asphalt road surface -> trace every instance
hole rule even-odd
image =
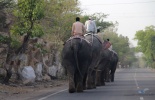
[[[143,69],[137,68],[139,69],[117,69],[117,71],[115,75],[115,82],[111,83],[106,83],[106,86],[97,87],[96,89],[88,90],[86,90],[82,93],[71,93],[73,94],[68,93],[67,89],[62,90],[58,90],[57,92],[45,95],[36,99],[37,100],[155,100],[155,72],[150,69]]]

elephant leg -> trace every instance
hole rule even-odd
[[[110,82],[110,77],[109,68],[107,68],[106,71],[106,82]]]
[[[76,73],[78,77],[77,76],[77,80],[78,78],[77,83],[78,81],[77,86],[77,92],[84,92],[82,91],[86,89],[86,81],[88,68],[89,62],[87,61],[85,62],[79,63],[80,65],[79,70],[80,68],[80,73],[79,71]]]
[[[101,71],[99,69],[96,74],[96,86],[101,86]]]
[[[96,78],[96,70],[93,70],[92,75],[92,88],[96,88],[96,80],[95,82]]]
[[[76,84],[76,92],[83,92],[83,74],[81,77],[82,72],[81,74],[78,72],[76,72],[75,78],[76,82],[75,80]]]
[[[101,74],[102,75],[104,76],[100,77],[101,85],[101,86],[105,86],[105,71],[102,71]]]
[[[83,90],[86,90],[86,84],[87,72],[84,76],[83,81]]]
[[[76,91],[79,92],[83,92],[83,85],[82,81],[83,83],[82,79],[81,82],[78,82],[77,85]]]
[[[111,82],[114,82],[114,77],[116,69],[116,66],[113,70],[112,68],[111,71],[110,75],[111,77],[110,76]]]
[[[69,93],[74,93],[75,91],[75,85],[73,76],[69,76]]]
[[[67,69],[69,80],[69,93],[74,93],[75,91],[75,82],[74,78],[75,78],[74,74],[74,70],[70,67]]]
[[[111,73],[111,82],[114,82],[114,73]]]
[[[88,89],[92,89],[93,88],[92,85],[92,79],[93,81],[92,74],[92,69],[90,67],[88,70],[88,73],[86,81],[86,88]]]

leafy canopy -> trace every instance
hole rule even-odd
[[[152,63],[152,61],[155,61],[155,57],[154,59],[155,53],[155,26],[150,26],[146,27],[144,30],[140,30],[136,32],[135,37],[135,38],[133,39],[138,40],[138,45],[136,49],[137,49],[137,51],[144,53],[144,54],[146,58],[149,63]]]
[[[43,35],[43,32],[40,25],[39,24],[39,20],[41,20],[44,16],[44,0],[18,0],[18,5],[14,11],[14,15],[16,16],[16,22],[12,28],[12,33],[16,35],[18,35],[31,34],[29,35],[33,37],[35,36],[39,37]]]

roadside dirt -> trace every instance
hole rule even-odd
[[[53,93],[63,89],[67,89],[68,87],[68,81],[66,80],[50,80],[52,81],[36,82],[33,84],[25,85],[27,86],[18,83],[14,84],[16,83],[11,83],[8,85],[4,85],[0,83],[0,100],[36,100],[51,93]]]

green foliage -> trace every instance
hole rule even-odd
[[[16,48],[20,46],[20,42],[17,40],[17,36],[16,38],[14,37],[11,38],[7,36],[4,36],[0,34],[0,43],[5,44],[9,44],[10,42],[11,46],[10,44],[11,48]]]
[[[39,36],[39,37],[43,35],[43,31],[41,30],[41,26],[39,24],[39,20],[41,20],[44,16],[44,1],[42,0],[18,0],[18,5],[16,9],[14,11],[14,15],[15,15],[17,19],[16,18],[16,22],[12,28],[11,32],[16,35],[18,34],[19,35],[29,34],[33,37],[35,36]]]
[[[42,29],[41,25],[37,24],[33,27],[35,28],[32,30],[32,37],[40,37],[44,35],[44,33]]]
[[[12,38],[11,43],[11,48],[15,48],[15,49],[20,47],[21,43],[18,39],[17,41],[17,38]]]
[[[0,34],[0,43],[8,44],[6,43],[8,43],[10,39],[6,36],[4,36]]]
[[[155,50],[154,52],[155,48],[155,26],[149,26],[144,29],[146,30],[140,30],[136,32],[135,37],[135,38],[133,39],[138,40],[138,46],[136,47],[137,51],[139,51],[143,53],[144,53],[145,56],[147,60],[148,64],[151,64],[149,65],[153,64],[153,63],[155,60]]]
[[[25,0],[27,1],[23,0],[18,0],[18,7],[15,13],[17,14],[17,16],[22,18],[22,16],[25,20],[29,21],[27,20],[34,20],[32,21],[39,20],[42,18],[43,18],[44,14],[43,12],[45,12],[43,10],[44,4],[43,0]]]
[[[35,46],[35,47],[40,49],[42,54],[44,54],[48,53],[48,51],[44,49],[42,44],[37,43],[33,45]]]
[[[14,5],[12,5],[14,2],[14,0],[0,0],[0,10],[2,10],[6,8],[12,7]]]
[[[62,41],[66,41],[71,35],[71,29],[73,22],[75,22],[76,15],[77,17],[80,11],[80,8],[78,6],[78,2],[75,0],[48,0],[47,2],[46,0],[46,4],[45,13],[46,17],[42,20],[42,25],[44,29],[44,32],[48,34],[53,36],[51,40],[52,41],[54,42],[59,41],[59,42]]]

